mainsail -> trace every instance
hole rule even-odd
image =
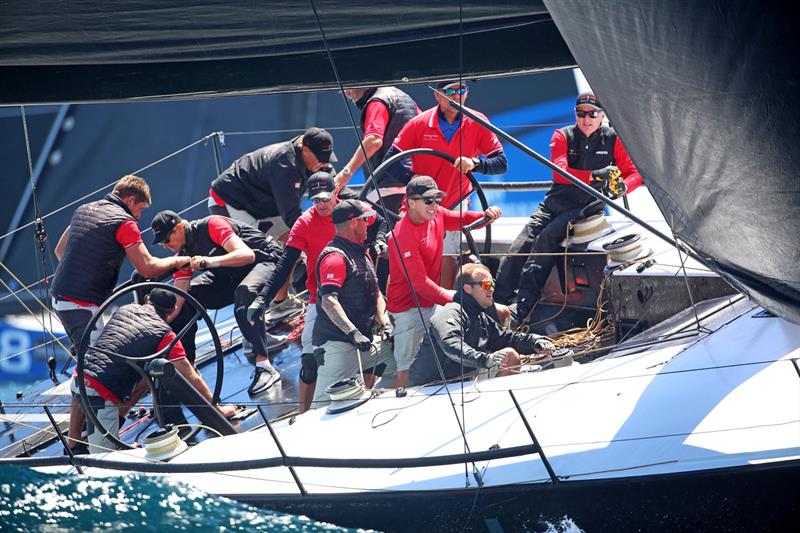
[[[796,29],[797,13],[756,1],[663,2],[631,0],[608,2],[587,2],[576,0],[544,1],[591,86],[602,101],[664,215],[677,237],[699,253],[707,264],[738,289],[769,310],[795,322],[800,322],[800,243],[797,232],[800,221],[800,180],[796,166],[800,153],[800,130],[794,117],[800,91],[800,33]]]

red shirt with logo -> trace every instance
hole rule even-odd
[[[317,290],[315,268],[320,253],[333,238],[335,233],[335,228],[330,216],[324,217],[317,212],[316,207],[312,206],[299,217],[291,229],[286,244],[303,251],[306,255],[306,265],[307,275],[306,286],[309,296],[309,304],[316,303]]]
[[[480,219],[485,215],[481,212],[464,211],[461,219],[458,212],[447,210],[440,206],[433,220],[414,224],[406,213],[395,226],[388,245],[390,276],[387,291],[387,308],[390,312],[397,313],[405,311],[415,306],[414,300],[400,260],[401,255],[409,276],[411,285],[415,291],[421,307],[429,307],[435,304],[444,305],[452,300],[453,291],[445,289],[440,286],[444,231],[458,231],[461,227]]]
[[[496,135],[468,117],[462,115],[462,123],[459,129],[448,143],[439,127],[438,105],[423,112],[412,119],[405,125],[392,144],[402,151],[414,148],[429,148],[446,153],[455,158],[461,156],[472,158],[481,154],[486,157],[490,157],[502,150],[502,146]],[[471,183],[449,162],[436,156],[414,155],[412,159],[412,170],[415,174],[431,176],[436,181],[438,186],[446,194],[442,205],[449,207],[456,203],[459,198],[472,192]],[[484,115],[474,110],[469,110],[485,120],[489,120]]]

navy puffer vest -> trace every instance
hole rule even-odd
[[[407,122],[416,116],[419,112],[416,102],[404,92],[394,87],[389,86],[368,90],[356,104],[361,110],[361,126],[363,132],[366,116],[366,108],[371,101],[377,100],[382,102],[389,110],[389,121],[385,129],[382,146],[369,158],[371,169],[375,170],[382,162],[385,154],[391,146],[394,140]]]

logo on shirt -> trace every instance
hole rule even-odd
[[[407,251],[403,254],[404,258],[408,258],[412,255],[410,251]]]
[[[326,279],[332,279],[334,278],[334,274],[330,274],[330,273],[326,275]]]
[[[295,183],[294,185],[295,189],[299,189],[300,187],[300,183]]]
[[[602,150],[604,151],[596,151],[595,153],[598,155],[607,155],[609,152],[606,150]]]
[[[436,141],[439,139],[438,135],[429,133],[423,135],[423,140],[428,141]]]

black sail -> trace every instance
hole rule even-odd
[[[797,113],[800,90],[800,33],[797,28],[797,10],[788,4],[758,1],[618,1],[544,0],[548,10],[594,91],[606,108],[653,196],[676,235],[704,257],[708,265],[741,291],[772,312],[800,324],[800,173],[800,130]]]

